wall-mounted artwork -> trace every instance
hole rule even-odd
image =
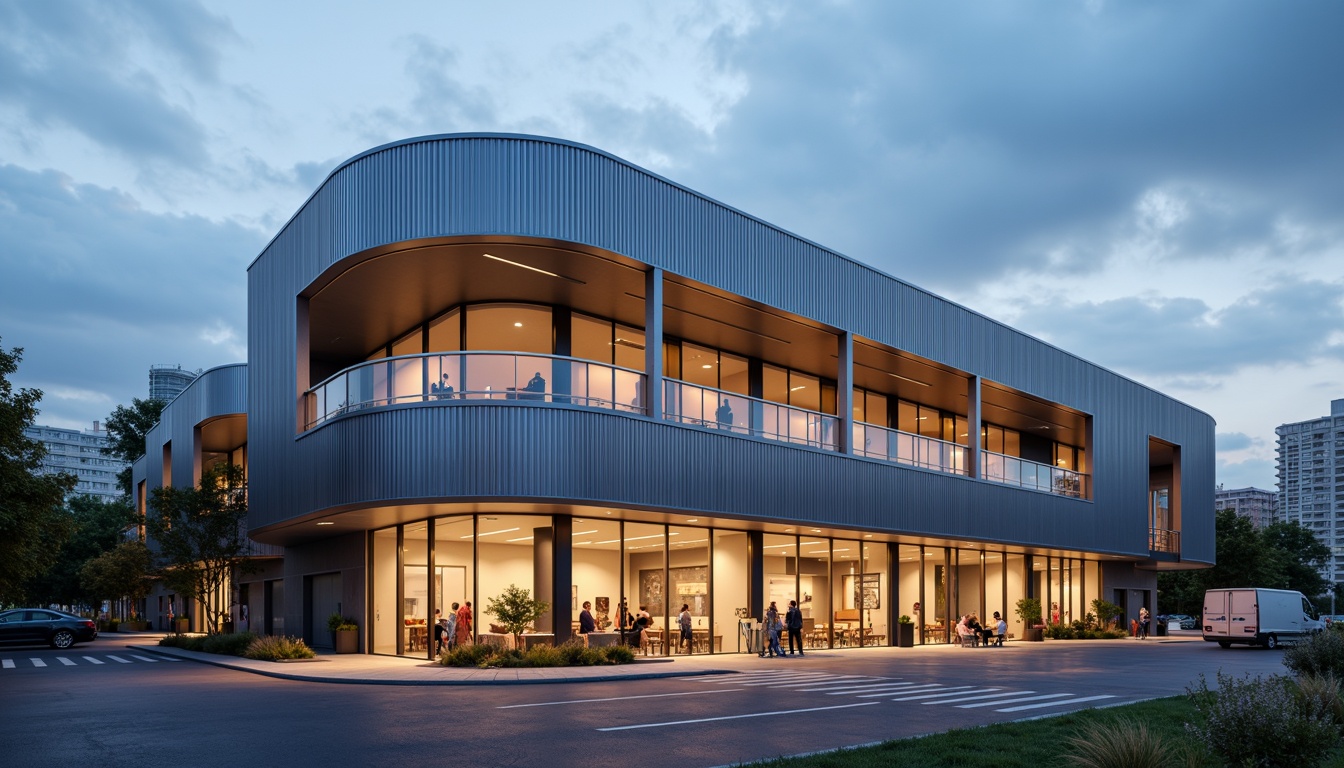
[[[856,584],[855,602],[861,609],[880,609],[880,574],[861,574]]]
[[[639,575],[640,594],[639,605],[645,606],[645,610],[652,616],[664,616],[664,598],[663,571],[659,569],[640,570]]]

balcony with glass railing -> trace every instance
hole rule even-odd
[[[664,379],[663,405],[665,419],[674,422],[834,451],[839,451],[838,439],[840,420],[835,416],[672,379]]]
[[[562,356],[500,352],[465,352],[409,355],[366,362],[341,371],[306,392],[306,429],[311,429],[335,417],[367,409],[409,403],[432,401],[460,402],[465,401],[524,401],[554,403],[640,414],[647,412],[641,401],[645,375],[641,372],[601,363]]]
[[[876,459],[948,473],[964,475],[968,474],[967,459],[967,448],[958,444],[857,421],[854,425],[854,454]]]
[[[1074,498],[1086,498],[1086,474],[1028,460],[986,451],[982,451],[982,478],[989,481]]]

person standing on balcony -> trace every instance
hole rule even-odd
[[[431,386],[431,393],[438,399],[447,399],[453,397],[454,389],[450,382],[449,374],[443,372],[441,383],[436,383]]]
[[[538,370],[525,386],[525,391],[533,394],[529,395],[529,399],[544,399],[544,394],[546,390],[546,381]]]
[[[733,424],[733,413],[728,398],[724,398],[721,406],[715,411],[716,420],[720,429],[731,429]]]

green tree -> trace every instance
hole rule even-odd
[[[22,348],[6,351],[0,346],[0,605],[23,602],[27,595],[25,589],[32,579],[47,570],[70,531],[70,522],[63,510],[65,497],[75,486],[76,478],[70,474],[36,475],[46,452],[41,443],[24,435],[24,429],[34,424],[42,394],[37,389],[23,388],[15,391],[10,381],[22,358]]]
[[[71,496],[66,505],[66,511],[71,527],[70,536],[58,550],[54,562],[45,572],[32,580],[26,590],[30,599],[39,604],[50,604],[97,606],[98,599],[122,595],[92,594],[82,586],[80,574],[86,563],[116,548],[123,540],[126,530],[136,522],[135,512],[126,499],[106,501],[90,495]]]
[[[530,591],[511,584],[497,598],[493,597],[487,599],[486,612],[498,618],[500,623],[514,636],[515,647],[522,649],[520,637],[524,630],[535,623],[549,608],[549,602],[532,599]]]
[[[150,592],[152,584],[152,556],[144,543],[137,540],[123,542],[113,549],[87,561],[80,571],[79,577],[84,591],[100,600],[107,599],[116,606],[120,598],[129,598],[133,607]]]
[[[1216,565],[1207,569],[1162,573],[1158,575],[1159,609],[1163,612],[1199,615],[1202,610],[1204,593],[1210,589],[1247,587],[1295,589],[1312,598],[1328,590],[1329,584],[1319,573],[1331,553],[1311,532],[1295,523],[1278,523],[1257,530],[1250,521],[1230,510],[1218,510],[1215,517]]]
[[[148,503],[147,528],[159,551],[157,561],[164,584],[188,599],[200,599],[204,603],[211,631],[216,633],[232,608],[231,591],[227,588],[232,573],[248,571],[250,545],[243,528],[247,513],[245,478],[241,467],[222,463],[204,473],[197,487],[164,487],[153,490]]]
[[[133,398],[131,406],[118,405],[105,422],[109,443],[103,450],[104,454],[130,462],[134,462],[145,454],[146,434],[159,420],[166,404],[163,400]],[[129,466],[118,474],[118,484],[123,494],[129,497],[132,491],[132,470]]]

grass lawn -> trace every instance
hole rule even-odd
[[[1112,721],[1122,716],[1145,722],[1150,730],[1161,735],[1164,741],[1177,744],[1194,743],[1184,732],[1184,723],[1196,717],[1196,711],[1185,697],[1172,697],[1121,707],[1082,711],[1045,719],[950,731],[925,737],[886,742],[876,746],[799,758],[785,758],[754,764],[784,768],[858,768],[899,765],[926,768],[1045,768],[1068,765],[1063,758],[1069,740],[1090,723]],[[1331,759],[1322,764],[1329,768],[1344,768],[1344,754],[1337,748]],[[1195,761],[1192,765],[1218,765],[1214,759],[1204,763]],[[1183,759],[1176,759],[1171,766],[1186,765]]]

